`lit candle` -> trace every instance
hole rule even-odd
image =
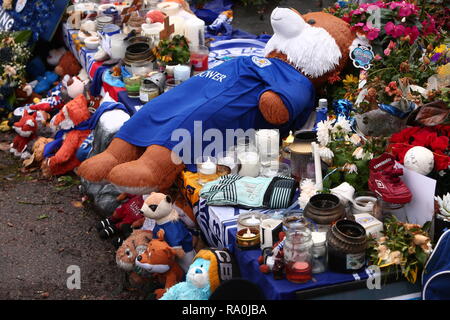
[[[215,174],[216,172],[216,165],[214,162],[213,163],[209,157],[208,157],[206,162],[202,163],[200,171],[204,174]]]
[[[311,145],[313,152],[314,157],[315,175],[316,183],[316,187],[319,191],[323,189],[322,176],[321,159],[320,161],[319,147],[316,142],[312,142]]]
[[[250,238],[255,236],[255,234],[251,232],[249,228],[247,228],[246,233],[245,233],[241,236],[245,238]]]

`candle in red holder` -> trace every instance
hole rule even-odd
[[[299,283],[307,282],[308,281],[312,279],[312,271],[310,263],[309,263],[305,261],[299,261],[293,262],[294,261],[290,262],[286,265],[286,279],[292,282]]]
[[[208,59],[209,51],[207,47],[205,46],[199,46],[191,49],[190,61],[194,68],[194,71],[198,72],[199,71],[204,71],[208,69]]]

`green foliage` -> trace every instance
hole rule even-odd
[[[158,45],[158,46],[153,49],[153,53],[159,61],[173,65],[181,64],[185,64],[189,63],[190,57],[190,52],[187,40],[184,36],[179,35],[175,35],[171,40],[161,40]]]
[[[428,258],[430,251],[430,246],[428,245],[430,241],[427,231],[426,231],[430,224],[426,224],[422,227],[415,224],[402,223],[394,216],[390,216],[385,218],[384,225],[384,239],[377,239],[369,238],[367,254],[368,254],[370,264],[374,264],[379,266],[393,268],[399,272],[410,282],[415,283],[419,273],[423,268]],[[395,252],[400,253],[399,260],[395,261],[383,260],[379,254],[380,247],[386,247],[392,255]],[[415,236],[422,236],[429,239],[425,243],[416,245]]]

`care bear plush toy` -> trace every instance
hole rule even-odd
[[[203,134],[210,128],[226,137],[227,130],[278,128],[282,137],[286,136],[290,130],[300,128],[307,120],[315,105],[315,89],[337,76],[349,60],[349,48],[356,37],[346,22],[327,13],[318,12],[301,15],[293,9],[277,8],[271,13],[271,22],[274,32],[265,49],[266,57],[243,56],[232,59],[189,79],[180,85],[149,102],[125,123],[105,151],[83,162],[77,173],[90,182],[110,182],[122,192],[137,194],[146,194],[156,190],[165,191],[171,186],[180,172],[185,168],[191,171],[196,171],[194,159],[199,156],[198,150],[204,151],[211,141],[196,141],[194,131]],[[185,133],[191,135],[184,140]]]

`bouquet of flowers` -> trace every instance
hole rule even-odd
[[[448,86],[450,82],[450,54],[448,49],[450,42],[446,30],[450,24],[450,8],[441,4],[436,4],[423,1],[419,7],[415,1],[395,1],[387,2],[379,1],[374,3],[360,4],[349,3],[344,5],[338,3],[327,11],[347,21],[357,33],[360,38],[368,40],[373,49],[375,56],[370,69],[361,73],[357,84],[352,83],[353,87],[349,90],[349,83],[342,82],[341,86],[345,88],[346,92],[351,92],[350,98],[357,97],[354,101],[357,109],[361,112],[365,112],[376,109],[381,105],[386,105],[395,112],[391,113],[402,118],[418,105],[429,102],[439,100],[446,101],[450,100]]]
[[[172,65],[183,64],[187,64],[190,59],[190,55],[189,46],[187,40],[184,36],[179,35],[175,35],[171,40],[161,40],[157,47],[153,48],[152,51],[158,61]]]
[[[320,147],[320,155],[322,160],[329,166],[327,177],[322,184],[326,190],[335,187],[343,182],[347,182],[353,186],[358,191],[362,191],[367,190],[367,185],[369,174],[369,168],[368,163],[371,159],[380,155],[384,152],[386,141],[384,138],[376,138],[374,137],[364,138],[352,132],[350,121],[341,116],[334,120],[329,118],[325,121],[319,122],[317,126],[317,137]]]
[[[13,105],[14,94],[13,92],[15,88],[23,82],[25,78],[25,66],[31,54],[31,53],[27,46],[27,41],[31,34],[30,32],[25,31],[16,33],[8,32],[0,32],[0,99],[2,108],[5,104],[9,105]]]
[[[428,222],[422,227],[416,224],[403,223],[397,220],[394,215],[386,218],[384,222],[384,236],[377,239],[369,238],[368,255],[369,253],[369,263],[384,268],[392,268],[403,275],[410,283],[416,283],[418,273],[422,270],[432,250],[431,240],[427,232],[430,225]]]
[[[449,145],[450,125],[437,125],[439,126],[427,127],[409,127],[397,133],[393,134],[390,140],[390,143],[387,148],[397,159],[402,164],[406,153],[406,152],[414,146],[422,146],[432,151],[434,156],[434,168],[436,171],[447,170],[450,165],[450,156],[447,154]]]

